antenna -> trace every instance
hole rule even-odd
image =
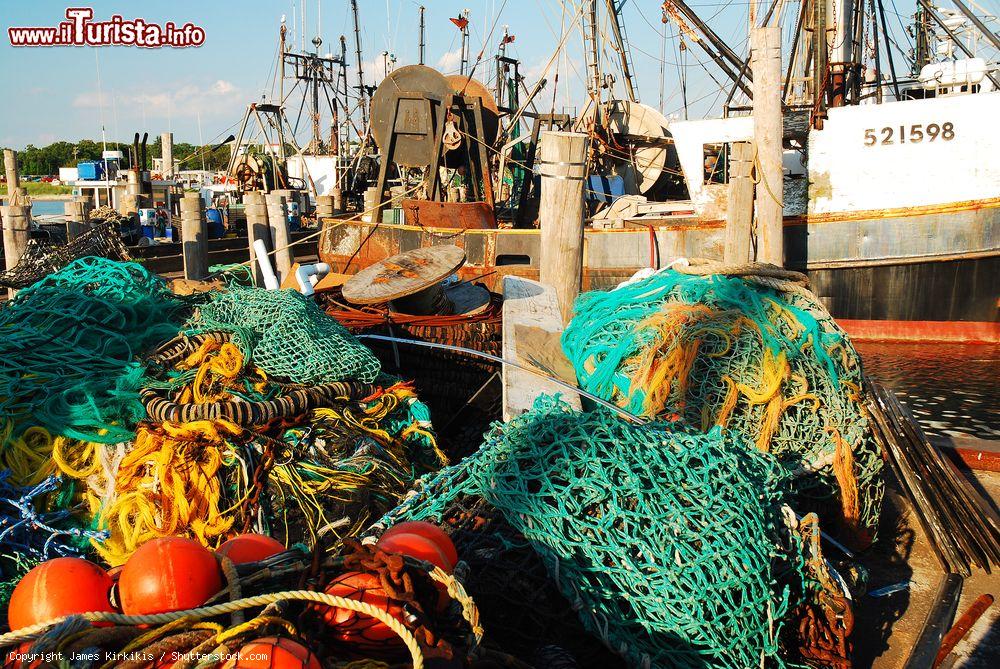
[[[363,68],[359,23],[357,0],[351,0],[351,5],[353,16],[358,73],[359,105],[361,109],[363,125],[365,128],[368,124],[368,110],[365,104],[366,90],[364,83]]]
[[[422,4],[419,8],[419,43],[418,47],[419,61],[418,61],[421,65],[425,64],[425,8]]]
[[[461,16],[464,20],[461,25],[462,42],[461,43],[461,62],[460,73],[463,77],[467,75],[469,52],[468,37],[469,39],[468,21],[470,14],[470,9],[464,9]]]

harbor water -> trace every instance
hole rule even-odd
[[[990,440],[1000,439],[1000,410],[997,406],[997,399],[1000,395],[1000,344],[900,343],[861,342],[855,345],[863,359],[866,372],[893,390],[912,411],[928,435],[940,437],[965,435]]]

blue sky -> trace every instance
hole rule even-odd
[[[177,141],[208,142],[225,137],[240,119],[245,105],[271,90],[279,22],[284,14],[298,41],[301,2],[289,0],[172,0],[168,2],[81,1],[71,4],[94,7],[96,21],[116,13],[157,23],[190,21],[206,29],[206,42],[202,47],[185,49],[116,47],[12,48],[6,39],[7,26],[52,26],[63,20],[65,2],[4,0],[2,18],[4,33],[0,43],[0,90],[5,91],[5,104],[0,114],[0,145],[20,148],[29,143],[41,145],[60,139],[99,138],[102,122],[110,139],[127,140],[136,130],[157,133],[172,129]],[[554,49],[564,21],[568,24],[579,0],[421,0],[426,7],[428,64],[448,72],[458,70],[459,31],[447,20],[466,8],[471,10],[471,52],[474,60],[494,26],[477,78],[488,79],[493,71],[492,56],[505,24],[516,38],[508,54],[521,59],[529,87],[540,76]],[[676,26],[662,24],[658,0],[627,0],[622,11],[631,41],[640,99],[659,108],[662,59],[664,111],[668,116],[682,114],[679,76],[684,66],[692,118],[716,112],[722,99],[713,78],[725,83],[723,76],[694,45],[680,58]],[[383,72],[383,51],[394,53],[398,66],[417,61],[418,2],[414,0],[359,0],[367,77]],[[581,103],[583,64],[579,31],[574,29],[564,54],[548,73],[549,85],[539,99],[552,107],[554,72],[560,71],[554,107],[572,109]],[[690,0],[690,5],[741,54],[745,54],[749,0]],[[314,37],[321,10],[320,31],[326,46],[339,51],[339,35],[347,35],[349,55],[353,50],[349,0],[306,0],[307,39]],[[798,3],[788,0],[785,24],[790,33]],[[913,12],[910,0],[895,0],[903,17]]]

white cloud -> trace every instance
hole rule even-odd
[[[115,91],[114,100],[120,110],[122,107],[143,108],[148,116],[169,114],[176,118],[194,118],[199,115],[206,117],[222,114],[232,114],[234,104],[242,104],[243,95],[239,88],[229,81],[219,79],[209,84],[177,83],[173,85],[158,85],[155,91],[137,90]],[[81,109],[95,109],[102,106],[106,109],[112,106],[112,97],[107,91],[101,95],[95,90],[80,93],[72,100],[72,106]]]
[[[436,64],[436,69],[446,74],[451,74],[456,72],[460,69],[461,61],[461,47],[454,50],[446,52],[439,58]]]

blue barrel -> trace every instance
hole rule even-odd
[[[208,239],[216,239],[224,237],[225,233],[225,229],[223,219],[223,212],[215,208],[210,208],[205,211]]]
[[[301,220],[298,203],[294,202],[287,202],[287,218],[289,231],[298,231],[301,226]]]

